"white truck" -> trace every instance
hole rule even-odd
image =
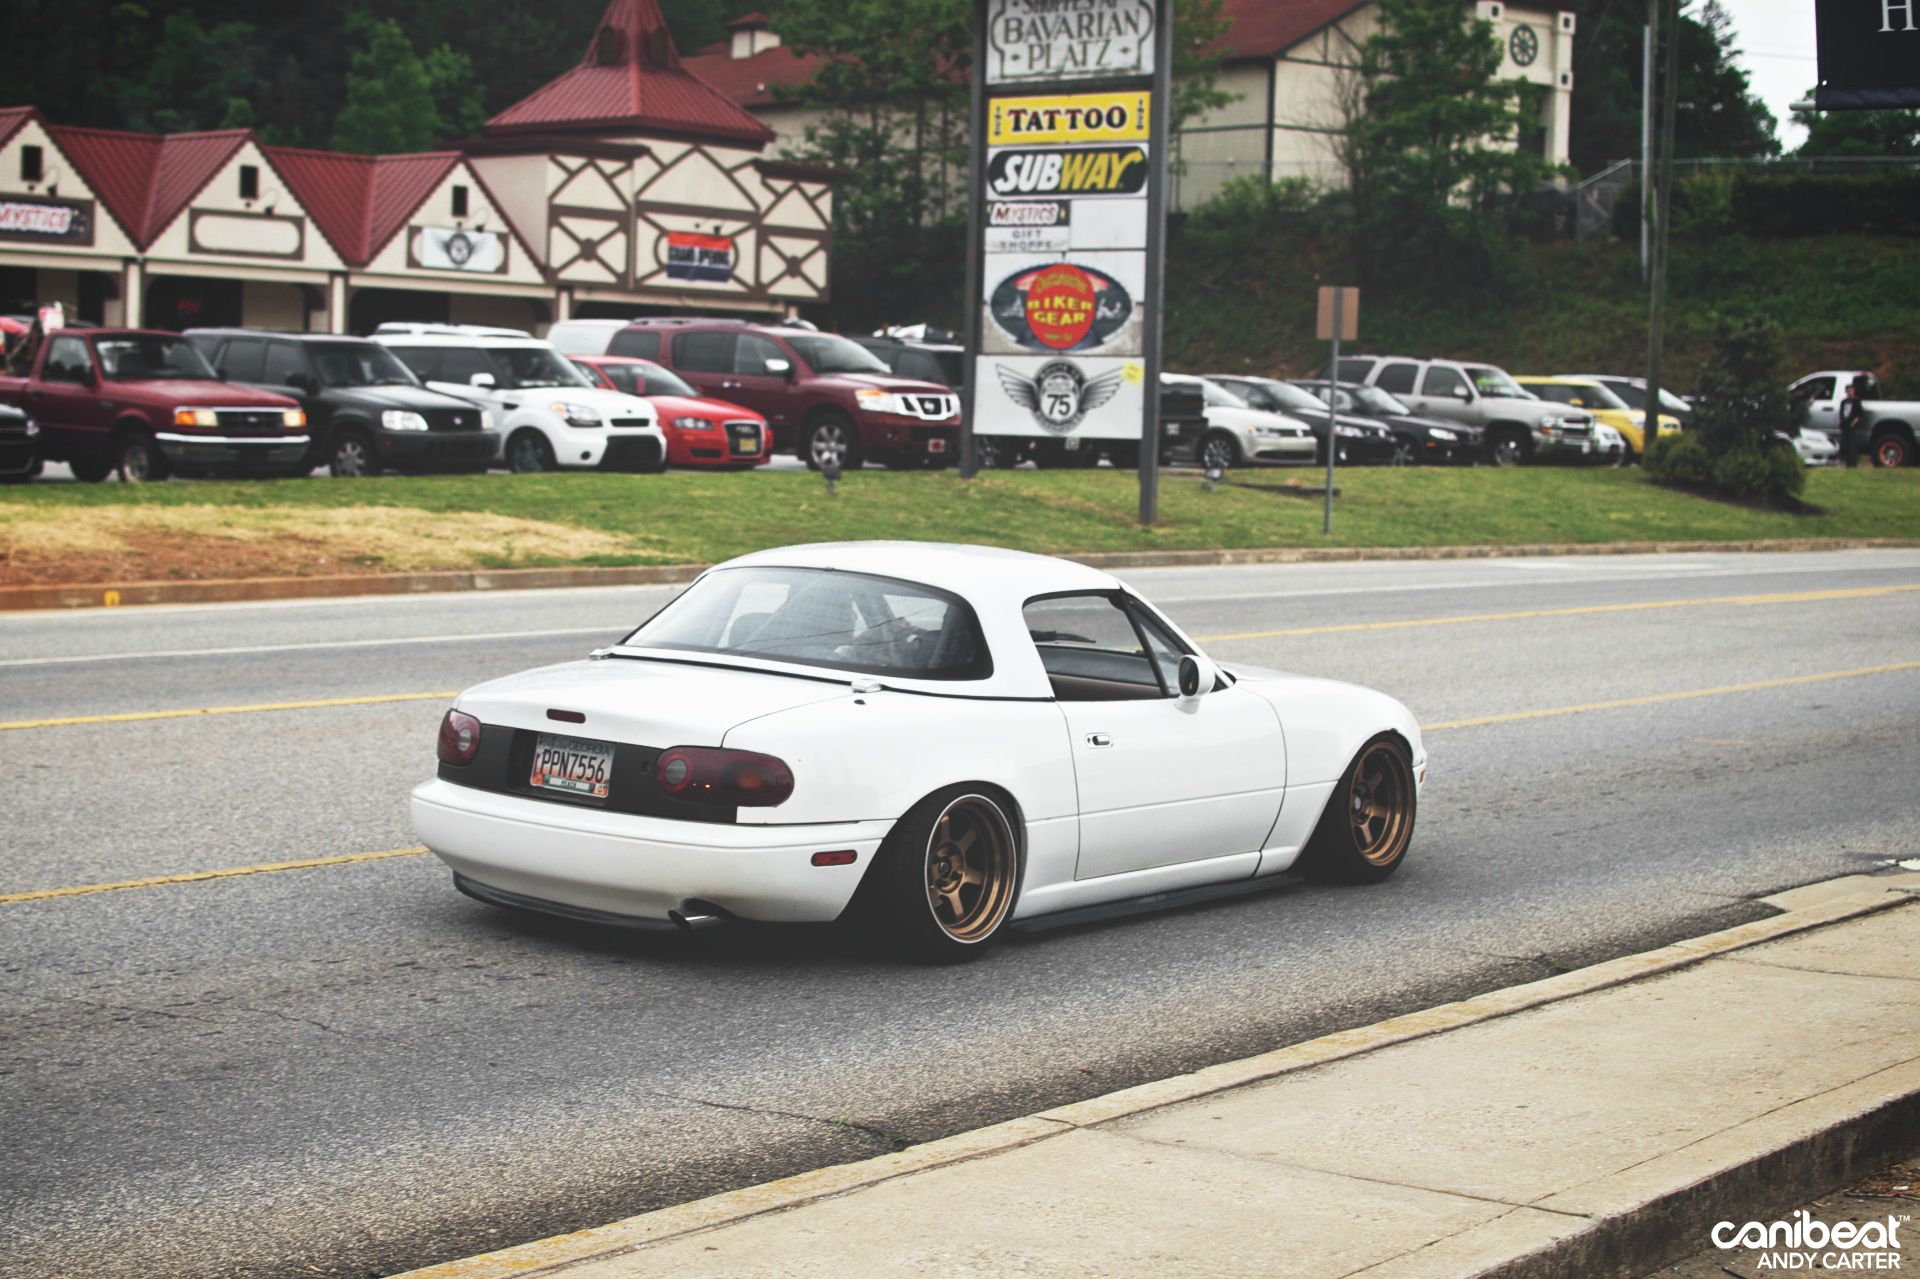
[[[1790,385],[1790,394],[1808,405],[1808,426],[1839,440],[1839,413],[1848,386],[1857,375],[1869,379],[1863,399],[1862,425],[1856,429],[1854,441],[1859,452],[1879,467],[1898,467],[1916,464],[1916,438],[1920,431],[1920,402],[1880,399],[1877,379],[1869,372],[1846,370],[1826,370],[1805,375]]]

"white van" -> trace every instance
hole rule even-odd
[[[372,337],[389,348],[430,388],[489,408],[500,425],[500,459],[514,472],[580,469],[659,472],[667,468],[666,442],[655,407],[645,399],[595,386],[555,347],[520,330],[449,324],[396,323],[380,325]]]

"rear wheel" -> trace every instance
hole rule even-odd
[[[1215,431],[1204,437],[1197,448],[1197,460],[1203,469],[1229,470],[1239,463],[1239,450],[1233,438],[1224,432]]]
[[[1489,441],[1488,448],[1489,459],[1493,465],[1507,467],[1522,465],[1531,459],[1531,438],[1520,431],[1508,430],[1497,434]]]
[[[537,473],[552,470],[555,464],[552,451],[544,436],[531,428],[524,428],[509,440],[506,457],[509,469],[515,473]]]
[[[1384,735],[1366,743],[1340,779],[1300,862],[1303,873],[1327,882],[1376,883],[1393,874],[1403,860],[1415,825],[1417,794],[1407,749],[1394,736]]]
[[[329,464],[330,475],[343,478],[357,478],[377,476],[381,473],[382,467],[371,439],[362,431],[355,429],[341,431],[334,439]]]
[[[167,478],[169,469],[166,459],[152,437],[142,434],[129,434],[122,438],[117,455],[117,469],[123,482],[130,483],[158,482]]]
[[[915,959],[943,963],[967,961],[983,953],[1010,915],[1019,883],[1020,854],[1013,826],[1000,800],[969,786],[955,786],[933,794],[912,807],[880,846],[868,906],[877,932],[893,948]]]
[[[1409,442],[1403,440],[1396,443],[1389,461],[1390,465],[1397,467],[1404,467],[1414,465],[1417,460],[1417,453],[1413,445]]]
[[[103,482],[114,470],[113,463],[89,460],[74,460],[69,463],[70,468],[76,479],[91,483]]]
[[[1895,431],[1877,437],[1872,444],[1872,457],[1875,467],[1896,468],[1911,465],[1913,454],[1912,441]]]

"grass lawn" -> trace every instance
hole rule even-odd
[[[1852,536],[1920,537],[1920,470],[1811,473],[1805,499],[1823,513],[1798,515],[1737,507],[1651,486],[1634,469],[1357,469],[1341,473],[1333,537],[1322,536],[1320,500],[1273,491],[1284,483],[1312,484],[1317,477],[1306,471],[1242,471],[1212,494],[1190,473],[1163,476],[1161,525],[1138,527],[1134,476],[1112,470],[991,473],[968,483],[949,473],[861,472],[842,480],[835,498],[807,473],[390,477],[369,481],[187,482],[148,486],[41,484],[0,491],[0,584],[479,568],[710,562],[750,550],[794,542],[862,538],[974,541],[1047,552],[1295,546],[1393,546]]]

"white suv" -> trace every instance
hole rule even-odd
[[[663,471],[667,463],[666,444],[654,405],[635,396],[595,387],[554,347],[520,330],[444,324],[381,324],[372,337],[390,348],[428,387],[488,407],[500,425],[501,459],[514,472],[592,468],[617,471]]]

